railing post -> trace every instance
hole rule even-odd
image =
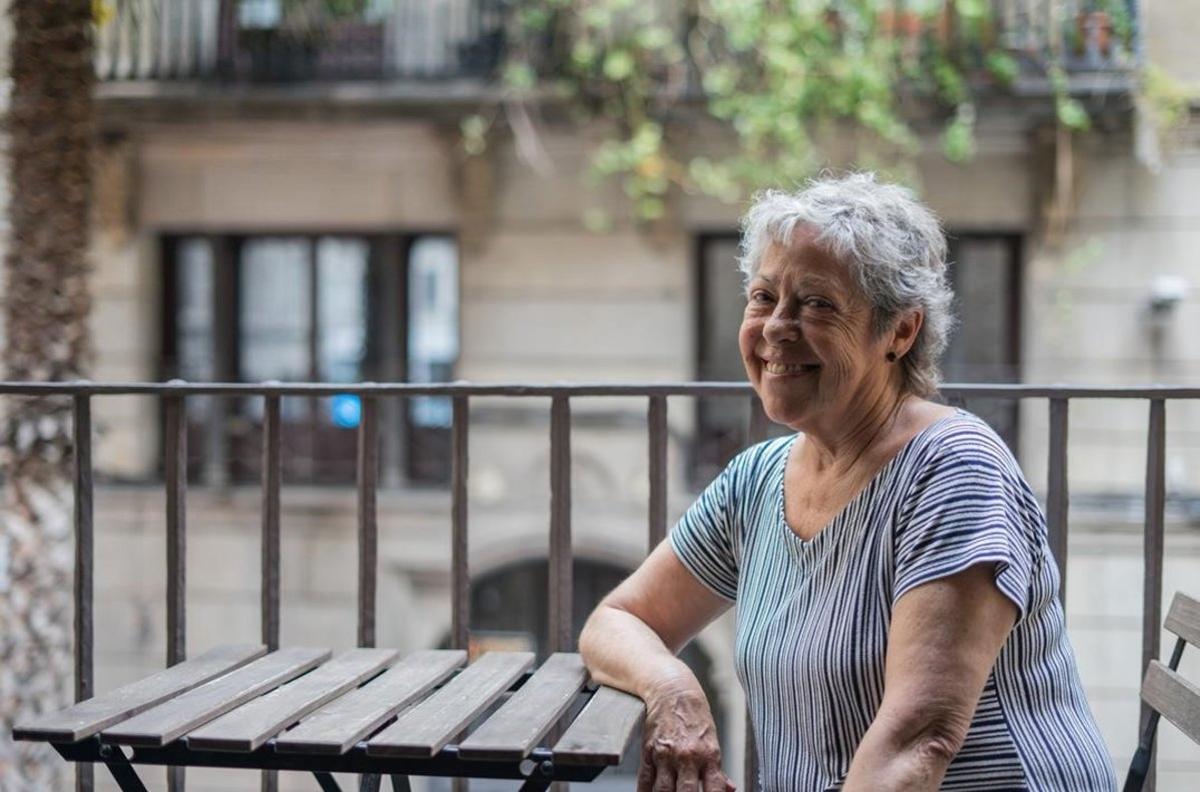
[[[281,549],[280,526],[281,498],[281,437],[280,396],[271,394],[264,397],[264,415],[262,449],[262,516],[261,581],[261,639],[271,652],[279,648],[280,633],[280,559]]]
[[[93,572],[94,568],[93,497],[93,477],[91,447],[91,421],[90,398],[85,392],[74,395],[73,435],[74,463],[75,578],[74,582],[75,614],[74,624],[75,642],[75,698],[76,702],[91,698],[94,694]],[[94,772],[92,763],[80,763],[76,769],[76,792],[90,792],[94,787]]]
[[[1068,470],[1068,408],[1069,402],[1067,398],[1051,398],[1050,403],[1050,424],[1049,431],[1047,512],[1049,544],[1060,574],[1060,599],[1065,617],[1067,574],[1069,493]]]
[[[550,481],[551,489],[550,553],[549,578],[549,653],[572,651],[572,577],[570,418],[569,396],[557,395],[552,398],[551,417]]]
[[[1150,401],[1148,428],[1145,489],[1144,570],[1142,637],[1142,660],[1140,672],[1144,672],[1151,660],[1159,657],[1160,651],[1163,553],[1164,541],[1166,419],[1164,400],[1156,398]],[[1156,749],[1152,749],[1149,771],[1143,789],[1152,792],[1155,788]],[[1140,727],[1144,729],[1152,711],[1143,700],[1140,711]]]
[[[548,653],[574,651],[572,615],[573,597],[573,571],[571,519],[570,401],[566,394],[552,397],[550,466],[551,490],[551,518],[549,580],[549,639]],[[553,792],[567,792],[569,784],[556,781],[551,788]],[[547,737],[552,744],[562,735],[556,727]]]
[[[649,398],[647,422],[648,422],[649,498],[648,530],[649,550],[653,551],[666,536],[667,520],[667,401],[665,396],[655,395]]]
[[[378,539],[377,530],[378,436],[377,427],[377,397],[364,393],[361,398],[361,418],[359,427],[357,468],[358,486],[358,646],[374,648],[376,640],[376,598]]]
[[[452,611],[451,639],[453,648],[470,651],[470,586],[468,552],[468,482],[469,460],[468,454],[469,414],[468,395],[457,395],[452,398],[451,461],[452,535],[451,541]],[[452,792],[469,792],[470,785],[467,778],[454,778],[451,785]]]
[[[164,397],[166,425],[164,466],[166,493],[167,612],[167,667],[172,666],[186,660],[186,500],[187,478],[187,427],[185,397],[181,394],[169,394]],[[168,768],[168,789],[172,792],[184,792],[184,770],[179,767]],[[169,384],[183,384],[181,380],[172,380]]]
[[[262,526],[261,589],[261,639],[271,652],[279,649],[280,635],[280,569],[281,539],[280,535],[281,443],[280,396],[268,393],[264,398],[264,413],[262,451]],[[263,771],[261,781],[262,792],[274,792],[278,787],[278,773],[274,771]]]
[[[452,500],[452,648],[469,650],[470,598],[470,584],[468,558],[468,482],[469,460],[468,452],[469,410],[468,395],[457,395],[452,398],[452,412],[453,416],[451,444],[452,462],[451,472]]]
[[[235,66],[235,52],[237,32],[236,6],[237,0],[218,0],[217,25],[217,73],[223,79],[230,79],[234,76]]]

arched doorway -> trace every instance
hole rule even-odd
[[[471,590],[471,629],[473,646],[483,649],[508,649],[537,652],[539,662],[547,656],[548,613],[548,568],[545,559],[533,559],[512,564],[474,579]],[[587,617],[601,599],[629,574],[628,570],[608,563],[576,558],[573,562],[573,625],[576,640]],[[724,734],[724,711],[719,692],[712,680],[712,662],[699,646],[692,642],[679,655],[695,673],[709,699],[720,734]],[[613,768],[586,788],[600,792],[632,789],[638,765],[639,741],[635,739],[619,768]],[[519,784],[508,782],[472,781],[471,792],[494,792],[518,788]],[[430,792],[450,789],[449,783],[438,780],[429,785]]]

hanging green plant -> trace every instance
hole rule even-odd
[[[565,104],[575,119],[605,121],[610,135],[593,151],[591,179],[617,179],[642,220],[662,217],[669,192],[677,188],[735,202],[759,187],[798,182],[823,164],[815,139],[820,132],[848,122],[863,133],[857,159],[897,176],[910,172],[921,143],[911,124],[916,106],[942,119],[941,149],[950,161],[965,162],[974,157],[977,108],[982,92],[1005,89],[1017,79],[1021,67],[1000,41],[1001,28],[987,0],[912,0],[901,7],[889,0],[537,0],[514,0],[503,76],[508,103],[533,103],[551,99]],[[1063,22],[1090,35],[1107,30],[1103,46],[1128,48],[1134,31],[1123,2],[1103,0],[1097,5],[1108,17]],[[1086,109],[1069,95],[1066,70],[1052,59],[1047,68],[1059,123],[1075,131],[1089,127]],[[706,118],[724,121],[737,139],[732,151],[718,156],[688,151],[694,123]],[[463,131],[487,129],[491,120],[473,119]],[[467,136],[467,145],[477,153],[482,147],[480,134]]]

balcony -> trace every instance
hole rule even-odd
[[[136,81],[277,85],[364,81],[373,82],[469,80],[483,82],[493,79],[505,52],[505,32],[511,3],[506,0],[350,0],[341,4],[323,0],[106,0],[96,40],[98,77],[109,84]],[[1140,60],[1140,19],[1137,0],[992,0],[981,38],[1008,52],[1018,64],[1017,93],[1037,95],[1049,88],[1048,66],[1058,58],[1077,92],[1128,90],[1128,75]],[[921,38],[955,39],[965,24],[951,6],[926,1],[924,11],[881,11],[875,27],[919,47]],[[830,24],[839,25],[837,11],[830,11]],[[681,12],[680,35],[686,27]]]
[[[334,81],[443,80],[453,78],[486,78],[493,73],[503,51],[504,0],[365,0],[340,4],[317,0],[305,2],[282,0],[108,0],[96,40],[97,77],[106,82],[146,81],[285,84]]]
[[[1018,63],[1019,75],[1014,87],[1018,95],[1050,93],[1049,65],[1058,58],[1067,74],[1071,91],[1078,94],[1125,92],[1132,87],[1131,74],[1142,62],[1141,19],[1138,0],[992,0],[991,5],[997,24],[997,41]]]

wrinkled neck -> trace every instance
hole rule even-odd
[[[810,427],[803,427],[808,462],[819,472],[844,472],[852,469],[894,427],[901,409],[908,396],[898,389],[888,387],[871,394],[861,394],[849,400],[845,409],[816,422]]]

